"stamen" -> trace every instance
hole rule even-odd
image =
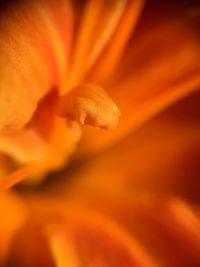
[[[11,174],[1,180],[0,181],[0,192],[4,191],[10,188],[20,182],[24,180],[29,177],[32,177],[36,171],[35,168],[35,166],[31,165],[27,165],[29,166],[25,166],[21,167],[15,171],[11,173]]]
[[[117,126],[119,117],[120,116],[120,112],[115,104],[111,99],[107,93],[100,87],[96,85],[87,84],[83,84],[74,88],[67,94],[63,97],[61,97],[58,106],[58,114],[63,117],[65,117],[69,120],[75,120],[82,125],[86,125],[88,124],[97,127],[105,129],[111,129]]]
[[[30,178],[37,177],[46,170],[50,169],[51,165],[50,166],[50,162],[42,162],[40,163],[36,163],[28,165],[24,165],[20,167],[7,176],[0,180],[0,192],[2,192],[23,181],[26,179]]]

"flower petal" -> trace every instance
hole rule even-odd
[[[28,202],[30,203],[33,213],[44,226],[43,227],[49,241],[50,248],[53,254],[55,262],[59,267],[68,266],[78,266],[75,264],[81,264],[87,266],[100,266],[104,267],[119,266],[143,266],[145,267],[156,266],[133,238],[130,238],[124,230],[112,221],[85,207],[83,211],[81,206],[75,206],[68,203],[49,198],[41,198],[29,198]]]
[[[22,1],[14,2],[10,1],[6,4],[1,3],[0,36],[1,39],[0,50],[1,59],[0,64],[0,105],[1,109],[0,116],[0,127],[1,131],[10,129],[23,127],[32,117],[37,107],[38,102],[51,91],[55,87],[59,88],[62,81],[67,74],[66,71],[67,59],[69,58],[70,40],[72,33],[72,12],[67,1],[64,4],[63,0],[59,2],[53,1],[30,1],[26,2]]]
[[[15,195],[8,192],[5,194],[1,193],[0,198],[0,237],[1,235],[0,244],[0,264],[2,265],[4,262],[9,250],[10,245],[14,236],[19,229],[25,222],[27,218],[27,211],[25,206],[23,202]]]
[[[200,67],[199,56],[200,52],[199,45],[200,41],[197,30],[197,25],[199,21],[199,16],[191,17],[188,7],[183,5],[179,10],[174,4],[167,3],[165,8],[157,2],[153,5],[151,1],[143,13],[138,24],[137,31],[132,38],[118,69],[110,78],[110,82],[102,82],[102,86],[107,89],[122,113],[121,122],[117,130],[105,133],[101,133],[89,128],[84,129],[84,133],[81,145],[81,153],[86,153],[100,150],[106,147],[116,143],[122,138],[126,136],[156,114],[181,98],[199,89],[200,83]],[[92,141],[90,136],[93,136]]]
[[[139,242],[139,243],[151,258],[160,266],[169,267],[167,266],[178,267],[199,266],[200,258],[199,254],[200,250],[200,222],[194,207],[191,206],[184,201],[176,198],[162,198],[150,195],[146,195],[124,196],[99,195],[95,193],[93,194],[88,192],[89,196],[85,195],[79,198],[79,201],[87,206],[92,206],[96,210],[100,211],[120,224],[128,231],[130,236],[134,236]]]
[[[109,46],[107,53],[103,57],[103,62],[97,62],[97,66],[102,65],[101,70],[106,67],[104,74],[108,72],[108,64],[111,71],[121,55],[128,38],[132,26],[137,21],[138,15],[140,12],[142,1],[138,0],[134,1],[121,0],[113,1],[114,0],[108,2],[104,0],[94,1],[86,1],[83,11],[81,15],[81,21],[78,17],[77,29],[77,35],[75,41],[70,75],[70,79],[66,86],[68,89],[77,85],[92,68],[98,59],[98,58],[102,57],[102,53],[107,46]],[[116,42],[115,37],[121,35],[121,39]],[[97,80],[94,75],[91,80]],[[112,56],[112,66],[110,59]],[[109,54],[109,60],[107,59]]]
[[[194,201],[200,202],[199,193],[199,169],[200,131],[199,122],[200,110],[199,108],[200,94],[199,92],[177,103],[166,111],[161,113],[116,145],[97,155],[83,159],[74,163],[74,171],[70,172],[72,192],[76,188],[88,188],[97,192],[108,192],[112,195],[112,192],[128,192],[131,194],[149,192],[160,195],[171,194],[177,194]],[[63,183],[62,186],[55,184],[51,185],[61,193],[65,187]],[[68,180],[66,180],[66,187],[67,189]]]

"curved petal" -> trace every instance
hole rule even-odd
[[[47,20],[46,17],[50,17],[50,10],[53,15],[58,17],[59,13],[55,15],[56,11],[52,12],[50,4],[53,2],[49,0],[42,8],[42,2],[31,1],[27,2],[20,1],[14,2],[8,1],[8,3],[2,3],[1,9],[0,30],[0,36],[1,40],[0,49],[1,58],[0,67],[0,89],[0,108],[1,106],[0,125],[1,131],[9,129],[22,127],[28,122],[37,108],[37,104],[54,86],[58,84],[60,72],[63,67],[64,63],[60,64],[59,59],[66,61],[66,55],[63,55],[63,50],[62,46],[64,42],[59,39],[58,20],[57,25],[54,18]],[[64,24],[68,26],[63,38],[64,40],[70,35],[71,27],[70,17],[68,14],[68,21]],[[40,11],[41,8],[46,15],[44,19]],[[67,11],[64,5],[63,9],[59,8],[63,13]],[[69,15],[69,9],[67,4],[67,10]],[[62,56],[58,55],[62,52]],[[37,29],[35,32],[33,29]]]
[[[85,4],[78,16],[76,20],[76,36],[75,41],[69,80],[66,85],[68,89],[77,85],[87,75],[88,77],[88,72],[92,72],[88,81],[92,80],[98,82],[100,77],[107,76],[112,72],[120,58],[133,28],[135,25],[142,8],[143,0],[136,0],[132,1],[126,0],[104,1],[106,0],[92,1],[90,0],[85,2]],[[95,75],[93,72],[95,68]],[[119,35],[121,39],[118,39]],[[75,9],[77,9],[76,5]]]
[[[107,89],[122,113],[121,122],[117,129],[109,132],[99,132],[93,129],[85,127],[80,149],[80,153],[85,153],[97,151],[116,143],[122,138],[126,136],[156,114],[178,100],[199,89],[200,83],[200,69],[199,56],[200,52],[199,47],[200,38],[198,30],[199,18],[198,12],[192,16],[194,10],[200,8],[191,1],[188,5],[174,2],[168,2],[164,4],[157,1],[149,1],[140,18],[136,31],[127,48],[124,56],[119,65],[118,69],[110,78],[110,82],[101,81],[103,87]],[[92,140],[89,136],[93,136]]]
[[[94,191],[79,191],[79,194],[71,196],[61,196],[56,199],[53,197],[29,196],[26,200],[29,204],[34,216],[44,228],[52,255],[57,266],[76,266],[79,264],[85,264],[91,266],[136,266],[147,266],[180,267],[197,266],[200,262],[200,222],[194,207],[177,198],[159,197],[148,195],[127,196],[118,194],[99,194]]]
[[[200,250],[200,221],[194,206],[191,206],[181,199],[164,197],[166,198],[149,195],[121,196],[117,195],[113,197],[107,194],[99,195],[95,193],[88,192],[84,195],[77,196],[78,202],[90,206],[116,221],[128,231],[130,236],[133,236],[139,243],[146,252],[154,261],[158,266],[169,267],[167,266],[178,267],[198,266],[200,262],[200,258],[199,254]]]
[[[91,210],[84,207],[74,205],[69,202],[56,200],[54,198],[44,197],[35,197],[31,198],[25,199],[29,204],[33,215],[42,227],[49,243],[49,247],[53,255],[56,266],[67,266],[74,267],[78,265],[93,266],[128,266],[143,266],[145,267],[156,266],[135,240],[127,235],[126,231],[114,222]]]
[[[42,161],[46,166],[43,170],[38,172],[38,175],[48,172],[48,169],[54,169],[60,167],[68,156],[73,151],[79,137],[78,130],[73,127],[64,126],[65,122],[56,117],[54,110],[59,93],[62,91],[62,84],[67,75],[72,35],[72,9],[69,1],[31,1],[25,2],[20,0],[18,1],[9,1],[1,3],[0,32],[0,109],[0,129],[1,133],[0,138],[0,148],[1,152],[14,159],[16,164],[33,164],[37,170],[36,163]]]

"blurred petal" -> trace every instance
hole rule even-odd
[[[7,254],[13,237],[22,225],[24,224],[27,217],[27,211],[23,202],[14,195],[7,192],[8,193],[4,194],[1,193],[0,198],[0,264],[4,264],[3,263]]]
[[[25,2],[20,0],[18,1],[10,1],[1,3],[0,34],[1,41],[0,48],[0,105],[1,109],[0,122],[0,129],[1,133],[0,142],[0,146],[1,152],[15,160],[16,168],[18,164],[31,164],[35,166],[29,170],[37,169],[36,173],[30,173],[19,170],[18,174],[14,175],[19,180],[24,179],[19,174],[23,174],[27,176],[42,175],[51,170],[60,167],[69,155],[73,152],[80,137],[80,128],[72,126],[68,128],[63,121],[55,116],[54,110],[58,97],[62,90],[62,83],[64,83],[67,75],[69,59],[69,53],[71,49],[72,29],[72,10],[69,1],[31,1]],[[39,161],[40,167],[37,167]],[[43,168],[41,168],[42,161]]]
[[[79,80],[84,78],[88,71],[92,70],[97,60],[97,65],[95,69],[95,73],[92,73],[91,77],[92,81],[99,81],[99,77],[104,78],[110,74],[118,62],[122,54],[131,32],[136,23],[141,10],[143,1],[139,0],[129,1],[125,0],[109,1],[102,0],[96,1],[91,1],[87,1],[83,11],[82,18],[79,23],[78,26],[74,52],[70,75],[70,79],[68,82],[68,87],[74,87]]]
[[[199,173],[200,129],[199,125],[200,111],[199,106],[200,96],[199,92],[179,102],[167,110],[163,112],[134,132],[115,146],[95,156],[89,157],[81,161],[74,164],[74,167],[69,170],[70,180],[70,184],[73,192],[73,187],[84,188],[89,188],[98,192],[128,192],[131,194],[141,192],[150,192],[160,194],[178,194],[199,202]],[[66,187],[61,186],[54,184],[52,186],[58,189],[59,192],[71,190],[68,187],[68,180],[65,180]]]
[[[175,198],[161,198],[145,195],[129,196],[131,197],[123,196],[99,195],[95,193],[88,192],[82,196],[77,196],[79,202],[87,206],[91,206],[96,210],[100,211],[120,224],[129,232],[130,236],[134,236],[134,237],[152,259],[160,266],[169,267],[167,266],[178,267],[198,266],[200,262],[200,225],[199,218],[194,208],[187,204],[183,201]]]
[[[200,83],[200,63],[199,59],[200,49],[199,50],[200,37],[198,31],[199,15],[191,16],[191,11],[196,7],[182,4],[176,6],[171,1],[165,4],[158,2],[149,1],[141,17],[136,31],[127,48],[124,56],[120,63],[117,71],[110,78],[110,82],[106,82],[102,81],[102,86],[107,89],[118,106],[122,114],[121,122],[117,130],[102,133],[90,128],[85,128],[83,137],[80,149],[80,153],[86,153],[100,150],[117,142],[159,112],[182,98],[199,89]],[[93,136],[92,141],[90,136]]]
[[[130,36],[134,34],[134,31],[141,14],[143,10],[144,2],[143,0],[135,0],[133,1],[123,1],[127,3],[126,4],[123,15],[117,26],[114,33],[111,37],[108,44],[102,52],[102,53],[96,64],[89,74],[87,79],[91,79],[100,82],[100,83],[105,80],[109,79],[110,75],[112,75],[114,71],[118,65],[122,57],[126,50],[127,43],[129,42]],[[108,27],[107,28],[108,31]]]
[[[55,262],[57,267],[68,266],[76,266],[81,264],[87,266],[110,266],[108,267],[115,266],[142,266],[146,267],[151,266],[156,266],[135,240],[127,235],[126,231],[112,221],[99,214],[84,207],[83,211],[81,206],[75,206],[63,201],[57,201],[53,198],[39,198],[27,199],[31,208],[34,217],[43,225]]]
[[[104,194],[89,190],[84,189],[77,194],[57,196],[57,199],[49,197],[30,197],[26,198],[30,205],[35,218],[37,217],[41,224],[46,225],[47,236],[54,259],[58,266],[76,266],[81,263],[90,266],[122,266],[146,266],[180,267],[198,266],[200,262],[200,223],[195,208],[176,198],[163,198],[153,196],[148,194],[131,196],[121,194]]]
[[[32,267],[38,266],[39,267],[55,267],[50,251],[49,251],[47,242],[43,233],[40,226],[36,223],[34,218],[31,218],[31,220],[28,220],[16,233],[12,240],[6,262],[5,267],[12,267],[16,266],[25,267],[29,266]]]

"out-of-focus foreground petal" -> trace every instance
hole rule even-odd
[[[26,223],[16,234],[12,240],[12,245],[10,248],[7,260],[7,266],[13,266],[14,263],[23,266],[56,266],[60,267],[67,266],[74,267],[80,264],[84,264],[87,266],[125,266],[144,266],[181,267],[198,266],[200,262],[200,232],[199,213],[198,209],[187,204],[183,201],[176,198],[162,198],[149,195],[137,197],[122,195],[100,194],[82,191],[80,194],[73,197],[51,197],[34,194],[26,197],[26,204],[30,211],[31,220]]]
[[[28,216],[28,212],[27,212],[25,204],[13,194],[8,194],[10,193],[2,194],[1,192],[0,199],[0,261],[1,267],[4,262],[6,257],[7,257],[12,241],[13,237],[26,221]]]
[[[134,238],[129,236],[125,229],[113,221],[86,207],[77,206],[65,201],[53,198],[39,198],[35,196],[33,199],[29,197],[26,201],[27,206],[30,211],[30,219],[13,238],[13,242],[8,255],[6,266],[42,266],[75,267],[81,265],[90,266],[109,267],[114,266],[152,267],[157,266],[151,260]]]
[[[130,196],[126,193],[120,197],[119,195],[113,197],[111,194],[99,194],[87,192],[82,196],[80,191],[80,195],[74,198],[74,202],[78,201],[79,203],[91,206],[97,211],[102,212],[126,229],[130,235],[134,237],[158,267],[159,266],[169,267],[167,266],[178,267],[198,266],[200,262],[200,258],[199,254],[200,250],[200,234],[199,211],[183,201],[176,198],[158,197],[150,195],[140,195]]]

